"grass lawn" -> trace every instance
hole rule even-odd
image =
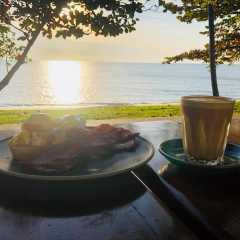
[[[66,115],[66,114],[79,115],[86,119],[99,120],[105,119],[128,118],[139,119],[143,118],[166,117],[180,116],[180,109],[179,105],[163,104],[161,105],[148,105],[136,106],[132,105],[128,106],[115,106],[97,107],[75,108],[49,109],[37,110],[0,110],[0,124],[18,123],[28,118],[32,114],[38,112],[42,112],[47,113],[53,117],[60,117]],[[240,114],[240,102],[237,102],[235,106],[235,114]]]

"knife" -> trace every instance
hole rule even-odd
[[[153,196],[157,201],[165,204],[167,208],[171,210],[175,215],[178,218],[188,227],[192,230],[193,233],[201,239],[222,240],[235,240],[230,234],[225,231],[219,226],[214,225],[207,220],[205,216],[187,199],[185,195],[180,192],[167,182],[160,176],[148,165],[143,166],[130,171],[133,175]]]

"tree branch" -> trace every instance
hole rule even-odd
[[[19,58],[18,60],[13,66],[0,83],[0,91],[8,85],[11,79],[16,72],[22,65],[24,63],[28,53],[34,43],[39,35],[42,29],[45,24],[45,22],[41,24],[40,24],[36,31],[32,34],[32,38],[29,40],[27,45],[22,54]]]
[[[17,61],[12,67],[10,70],[2,80],[0,83],[0,91],[8,85],[11,79],[17,71],[23,64],[24,63],[28,53],[36,40],[38,37],[43,28],[46,23],[45,16],[41,19],[43,21],[39,23],[39,24],[35,31],[32,33],[31,38],[28,42],[22,54]],[[56,9],[56,13],[59,14],[64,4],[64,2]]]
[[[14,25],[15,24],[9,23],[9,25],[10,25],[14,28],[19,31],[25,36],[28,41],[30,41],[29,36],[28,34],[21,29]]]

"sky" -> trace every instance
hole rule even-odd
[[[200,35],[199,32],[204,29],[204,23],[194,23],[190,24],[182,23],[175,18],[172,14],[153,11],[149,11],[139,15],[140,20],[136,26],[136,31],[126,34],[121,35],[115,38],[111,37],[106,38],[102,37],[89,36],[76,40],[71,39],[67,40],[61,39],[53,39],[51,40],[41,37],[36,42],[31,51],[30,55],[33,60],[74,60],[100,62],[154,62],[159,63],[167,56],[171,56],[182,52],[188,50],[196,48],[201,48],[207,40],[205,37]]]

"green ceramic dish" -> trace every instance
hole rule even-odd
[[[85,163],[78,166],[72,170],[61,175],[44,175],[28,172],[24,172],[20,167],[15,164],[10,150],[8,144],[8,140],[4,140],[0,141],[0,174],[7,175],[11,177],[15,177],[32,180],[59,181],[72,181],[89,180],[107,177],[117,175],[123,173],[128,172],[133,169],[145,164],[151,159],[154,153],[154,148],[150,142],[145,139],[141,137],[137,137],[137,146],[135,150],[128,152],[123,152],[117,153],[108,158],[91,161],[85,161]]]
[[[240,170],[240,145],[232,144],[227,144],[227,145],[224,156],[224,160],[223,164],[219,165],[208,165],[191,161],[187,159],[183,149],[182,139],[173,139],[162,142],[160,145],[159,148],[160,153],[164,156],[165,156],[168,161],[177,166],[188,170],[193,171],[208,173],[212,173],[216,174],[221,173],[227,173],[231,171]]]

